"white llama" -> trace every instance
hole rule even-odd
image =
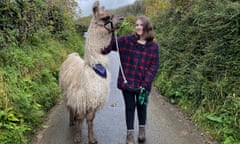
[[[110,78],[110,74],[108,70],[108,65],[109,61],[107,55],[101,55],[101,49],[105,47],[110,43],[114,30],[116,30],[118,24],[122,22],[123,18],[115,16],[104,10],[104,7],[99,7],[99,1],[96,1],[93,6],[93,16],[87,32],[85,47],[85,54],[84,61],[77,53],[73,53],[68,56],[61,66],[59,79],[59,83],[61,88],[62,95],[64,96],[66,104],[70,112],[70,125],[74,125],[76,121],[77,130],[76,131],[75,142],[81,142],[82,128],[82,123],[85,118],[88,125],[88,140],[90,144],[96,144],[97,142],[93,130],[93,121],[97,110],[101,109],[104,105],[108,97],[109,91]]]

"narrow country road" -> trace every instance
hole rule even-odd
[[[191,122],[188,118],[184,116],[179,109],[165,101],[163,97],[153,88],[150,97],[148,112],[147,129],[147,140],[145,144],[218,144],[210,140],[201,133],[197,129]],[[111,89],[108,101],[103,109],[97,113],[94,122],[94,126],[95,134],[99,144],[125,144],[126,130],[125,124],[124,107],[123,99],[120,92],[116,86],[116,79],[118,74],[119,60],[118,56],[116,52],[109,53],[110,61],[110,70],[112,74]],[[32,143],[35,144],[74,144],[73,140],[75,131],[74,127],[69,127],[68,113],[62,101],[52,109],[49,114],[48,119],[44,125],[42,126],[43,128],[38,134]],[[82,144],[88,144],[87,135],[87,126],[85,122],[83,126]],[[135,138],[137,141],[137,120],[135,120],[135,125],[136,129],[135,134]]]

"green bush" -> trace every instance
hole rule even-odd
[[[203,128],[215,137],[222,143],[227,144],[240,143],[239,135],[240,131],[240,74],[239,70],[240,62],[240,41],[239,37],[240,31],[240,6],[239,2],[234,2],[227,0],[219,1],[215,0],[211,1],[203,0],[199,0],[192,3],[194,4],[186,10],[180,12],[178,8],[174,7],[165,14],[160,14],[154,21],[157,36],[160,45],[161,61],[160,69],[155,83],[161,93],[167,96],[174,103],[178,103],[185,110],[190,113],[196,122]]]
[[[77,34],[73,34],[69,40],[64,43],[54,40],[49,32],[45,32],[41,31],[25,43],[23,43],[21,47],[11,45],[0,51],[0,61],[1,65],[0,74],[0,125],[0,141],[4,143],[28,143],[27,135],[33,132],[36,127],[41,123],[45,114],[60,98],[60,90],[58,84],[58,75],[60,66],[68,53],[76,51],[83,55],[83,40],[78,37]]]
[[[73,20],[67,16],[57,7],[49,5],[42,0],[30,1],[21,0],[11,1],[2,0],[4,1],[0,1],[0,51],[0,132],[0,144],[23,144],[30,143],[30,138],[29,137],[42,122],[46,113],[60,98],[60,90],[58,84],[58,77],[59,69],[61,64],[68,54],[74,51],[79,52],[82,56],[84,52],[84,43],[82,38],[77,33]]]
[[[121,25],[117,32],[118,32],[118,36],[120,36],[133,33],[133,28],[134,30],[133,26],[134,25],[129,22],[129,21],[125,19]]]

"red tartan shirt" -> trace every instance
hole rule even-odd
[[[137,89],[141,87],[141,86],[145,88],[150,91],[151,89],[152,83],[157,73],[157,71],[159,67],[159,48],[157,42],[153,40],[154,41],[147,41],[145,45],[139,44],[137,41],[136,37],[132,35],[125,35],[127,36],[118,37],[117,42],[118,40],[119,51],[120,57],[120,61],[128,83],[128,87],[135,89]],[[117,50],[115,40],[113,38],[108,47],[104,48],[102,52],[103,54],[107,54],[108,53],[112,50],[116,51]],[[117,84],[119,89],[126,90],[127,86],[124,82],[124,80],[120,70],[119,71],[118,80],[118,84]]]

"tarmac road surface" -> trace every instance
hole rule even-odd
[[[218,144],[215,142],[211,141],[208,137],[204,136],[182,112],[175,106],[170,104],[153,88],[150,95],[149,99],[146,132],[146,140],[145,144]],[[112,52],[109,54],[110,60],[110,70],[112,74],[111,89],[108,101],[103,109],[97,112],[94,122],[94,128],[95,134],[99,144],[125,144],[126,134],[125,118],[124,109],[124,104],[122,96],[120,90],[117,89],[116,84],[117,75],[118,75],[119,60],[118,56],[116,52]],[[37,134],[32,143],[35,144],[74,144],[73,140],[75,135],[75,127],[69,127],[68,113],[66,108],[62,101],[54,107],[49,113],[47,120],[43,125],[41,130]],[[87,133],[87,127],[86,122],[84,122],[82,136],[82,144],[88,144]],[[135,138],[137,142],[137,135],[138,131],[137,124],[137,118],[135,115]]]

